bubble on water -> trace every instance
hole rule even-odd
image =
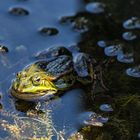
[[[53,36],[58,34],[59,33],[58,29],[51,27],[43,27],[39,29],[40,34],[44,35],[45,36]]]
[[[128,40],[126,41],[131,41],[136,39],[137,37],[138,36],[131,31],[127,32],[124,32],[122,35],[123,39]]]
[[[108,56],[115,56],[119,54],[120,53],[122,53],[122,44],[115,44],[117,45],[112,45],[107,47],[104,49],[104,53]]]
[[[127,53],[123,54],[125,53],[120,53],[117,55],[117,59],[119,62],[126,63],[133,63],[134,62],[133,53]]]
[[[97,45],[102,48],[104,48],[108,45],[107,44],[104,40],[101,40],[97,42]]]
[[[138,139],[140,139],[140,133],[138,133]]]
[[[140,19],[136,17],[133,17],[123,22],[123,27],[126,29],[140,29]]]
[[[140,65],[130,68],[129,67],[126,71],[126,74],[133,77],[140,78]]]
[[[91,2],[93,3],[88,3],[86,6],[86,10],[91,13],[97,14],[102,13],[105,11],[105,4],[100,2]]]
[[[10,7],[9,9],[9,13],[13,15],[21,16],[25,16],[29,15],[29,11],[26,9],[22,7]]]
[[[100,105],[99,109],[102,111],[108,112],[112,112],[113,111],[113,107],[112,109],[111,105],[107,104],[103,104],[101,105]]]

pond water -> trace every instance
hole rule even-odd
[[[140,51],[139,47],[140,43],[140,17],[139,0],[100,0],[98,1],[90,0],[20,0],[5,0],[0,2],[0,45],[7,47],[9,51],[6,53],[0,52],[0,109],[0,138],[3,139],[24,139],[23,140],[44,138],[51,135],[50,140],[65,139],[75,134],[71,139],[80,140],[134,140],[139,139],[140,127],[140,57],[139,55]],[[99,75],[93,92],[92,89],[92,85],[87,86],[79,85],[69,90],[58,98],[43,103],[42,108],[45,112],[45,116],[34,116],[37,114],[30,112],[36,108],[35,103],[25,102],[16,100],[10,95],[9,90],[12,81],[15,77],[17,72],[34,61],[34,56],[37,52],[56,46],[63,46],[77,50],[78,49],[89,54],[96,59],[97,63],[94,68],[97,69],[97,76]],[[104,125],[102,127],[98,127],[90,125],[85,125],[83,119],[87,118],[94,112],[104,117],[102,121]]]

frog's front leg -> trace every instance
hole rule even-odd
[[[47,50],[43,50],[43,51],[37,53],[35,56],[36,59],[50,59],[50,60],[57,57],[61,55],[65,55],[72,56],[71,52],[65,47],[61,46],[60,47],[56,47],[48,48]]]
[[[82,53],[78,53],[76,57],[74,59],[74,65],[75,71],[76,71],[78,75],[78,79],[77,80],[84,84],[92,83],[92,86],[91,93],[94,93],[96,87],[98,80],[100,84],[103,89],[108,90],[108,88],[104,85],[103,78],[103,74],[102,65],[98,64],[97,64],[96,60],[95,60],[88,55],[89,54]]]
[[[74,68],[77,73],[78,77],[77,80],[84,84],[92,83],[94,79],[94,73],[92,60],[88,54],[82,53],[78,53],[74,58],[73,60],[74,64]]]

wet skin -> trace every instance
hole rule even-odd
[[[13,81],[10,90],[12,95],[17,98],[19,99],[31,101],[37,100],[46,99],[55,95],[60,91],[62,91],[66,90],[74,85],[76,81],[80,81],[83,84],[87,84],[93,82],[93,78],[94,74],[93,72],[93,68],[90,57],[87,54],[83,53],[77,53],[76,57],[74,58],[69,50],[63,47],[59,47],[57,48],[53,48],[49,50],[41,52],[36,55],[37,61],[30,65],[26,67],[21,71],[17,73],[16,77]]]

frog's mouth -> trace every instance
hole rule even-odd
[[[53,97],[54,97],[54,96],[56,92],[56,90],[48,90],[37,93],[27,92],[22,92],[17,90],[13,88],[10,88],[10,91],[11,95],[18,99],[19,99],[27,101],[34,101],[47,100]]]

